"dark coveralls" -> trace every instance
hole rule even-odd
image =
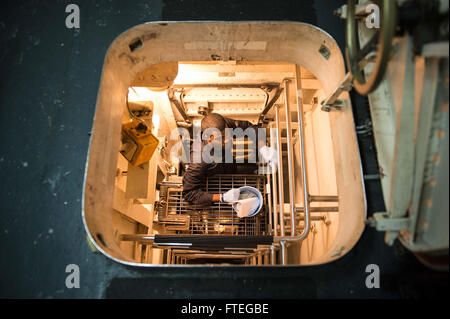
[[[201,163],[189,163],[188,167],[183,177],[182,184],[183,182],[183,198],[192,204],[199,205],[208,205],[212,204],[213,194],[202,190],[203,186],[205,185],[206,177],[218,174],[229,174],[236,173],[238,169],[244,169],[238,172],[249,173],[257,169],[257,164],[245,164],[245,165],[234,163],[223,163],[225,158],[223,155],[222,159],[222,163],[204,163],[203,158]],[[258,127],[247,121],[241,121],[228,118],[225,118],[227,128],[241,128],[244,130],[250,127],[255,129],[256,137],[258,137]]]

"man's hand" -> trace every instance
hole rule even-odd
[[[240,192],[239,189],[235,188],[232,189],[221,195],[220,201],[222,202],[226,202],[230,203],[235,202],[239,199]]]

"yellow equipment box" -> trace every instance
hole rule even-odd
[[[122,141],[123,145],[120,152],[133,166],[139,166],[150,161],[151,158],[159,143],[158,138],[154,136],[149,128],[144,123],[134,120],[133,121],[122,125]]]

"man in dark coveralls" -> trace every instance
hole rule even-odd
[[[211,163],[206,163],[202,155],[201,161],[197,163],[191,161],[183,177],[183,198],[192,204],[201,205],[209,205],[215,202],[223,202],[232,203],[238,200],[239,196],[239,190],[235,188],[231,189],[224,193],[220,194],[209,193],[202,190],[207,177],[215,174],[232,173],[236,173],[237,165],[234,161],[230,163],[212,161]],[[202,135],[208,129],[213,129],[210,136],[202,143],[202,150],[207,144],[221,146],[222,151],[228,141],[225,133],[226,129],[233,129],[240,128],[245,130],[249,128],[255,130],[255,136],[258,136],[258,127],[247,121],[241,121],[228,118],[216,113],[210,113],[202,119],[201,126]],[[274,156],[273,150],[265,145],[265,140],[258,140],[258,149],[263,159],[267,161]],[[247,170],[257,170],[256,164],[247,164]]]

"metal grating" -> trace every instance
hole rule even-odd
[[[168,188],[166,198],[166,204],[159,210],[160,216],[167,217],[181,214],[190,216],[189,230],[177,230],[176,234],[231,235],[243,236],[254,235],[266,235],[268,230],[267,223],[268,222],[265,187],[266,181],[266,176],[262,175],[249,175],[223,174],[207,178],[205,185],[204,190],[211,193],[222,193],[232,188],[237,188],[243,186],[252,186],[260,190],[263,195],[264,202],[261,210],[256,216],[248,218],[239,218],[231,205],[224,203],[215,203],[210,206],[203,206],[191,205],[182,198],[182,188]]]

